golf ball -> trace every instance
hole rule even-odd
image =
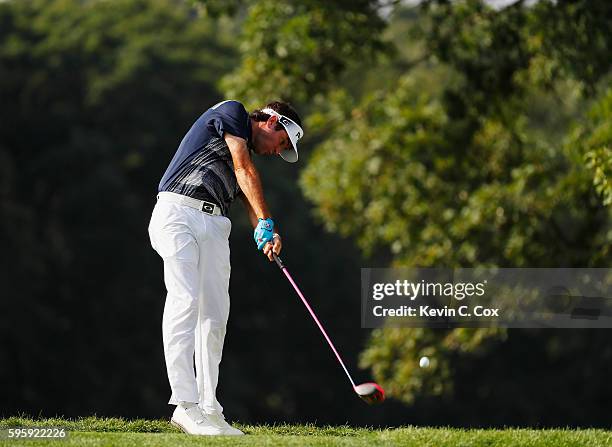
[[[424,356],[420,358],[419,365],[422,368],[426,368],[429,366],[430,362],[429,358],[425,356]]]

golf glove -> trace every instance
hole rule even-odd
[[[264,247],[267,242],[272,242],[274,235],[274,223],[271,218],[263,219],[259,218],[257,226],[254,231],[254,238],[257,245],[257,249],[260,250]]]

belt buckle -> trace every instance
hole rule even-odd
[[[215,205],[209,202],[203,201],[202,202],[202,207],[201,211],[211,215],[214,215],[214,211]]]

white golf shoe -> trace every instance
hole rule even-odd
[[[231,426],[224,418],[223,414],[206,414],[206,419],[207,417],[208,422],[222,430],[223,430],[223,434],[228,435],[245,435],[242,431],[236,428]]]
[[[224,430],[210,423],[198,405],[195,404],[185,409],[182,405],[177,405],[170,422],[185,433],[195,435],[225,435]]]

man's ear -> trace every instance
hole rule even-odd
[[[278,120],[278,117],[274,115],[271,115],[269,119],[267,121],[267,125],[270,129],[274,129]]]

